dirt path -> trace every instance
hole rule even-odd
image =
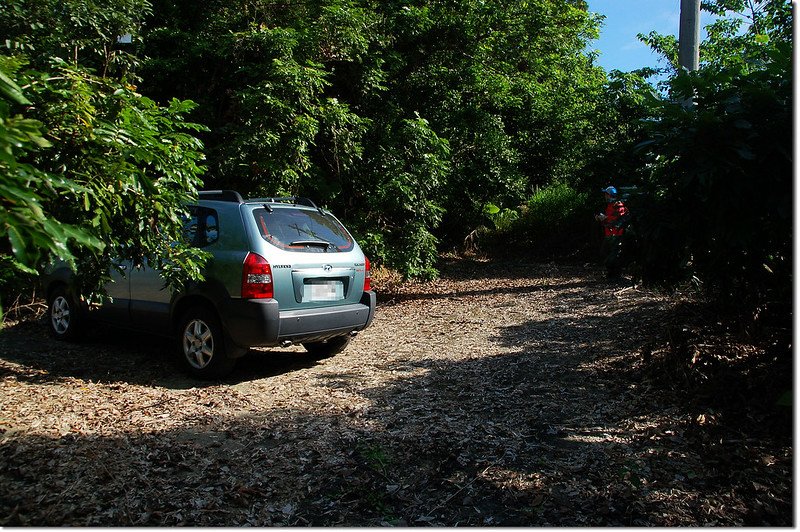
[[[792,525],[792,449],[789,443],[736,432],[720,423],[720,413],[682,404],[668,389],[640,381],[624,370],[648,354],[662,331],[672,302],[651,291],[604,284],[593,267],[578,265],[517,264],[512,267],[461,262],[447,267],[443,280],[383,292],[374,326],[360,335],[342,355],[322,361],[310,360],[300,348],[252,352],[228,381],[207,386],[183,377],[162,340],[116,332],[96,332],[80,345],[51,342],[40,324],[21,324],[0,333],[0,525],[214,525],[219,526],[268,525],[507,525]]]

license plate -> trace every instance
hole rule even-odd
[[[343,291],[343,283],[340,281],[325,281],[323,282],[318,282],[308,283],[304,285],[304,300],[309,301],[336,301],[344,298]]]

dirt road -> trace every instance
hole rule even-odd
[[[299,348],[253,351],[226,382],[205,384],[184,377],[164,340],[115,331],[94,331],[81,345],[52,342],[41,323],[22,323],[0,334],[0,525],[326,526],[514,525],[792,525],[792,443],[732,430],[718,412],[687,404],[665,386],[642,381],[628,369],[649,355],[663,332],[673,301],[652,291],[605,284],[593,266],[541,264],[498,265],[460,261],[445,267],[443,280],[383,291],[373,327],[357,337],[343,354],[315,362]]]

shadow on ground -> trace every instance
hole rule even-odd
[[[72,343],[56,341],[49,336],[44,322],[26,322],[0,331],[0,358],[18,365],[0,368],[0,376],[11,376],[21,381],[40,383],[55,382],[68,378],[107,383],[119,382],[131,384],[163,387],[169,389],[183,389],[215,385],[219,382],[205,382],[189,377],[181,365],[172,339],[104,326],[91,331],[79,342]],[[313,366],[317,361],[303,351],[258,348],[252,350],[240,360],[234,372],[222,382],[230,384],[269,377]]]

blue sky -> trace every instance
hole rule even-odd
[[[590,44],[590,48],[601,51],[597,63],[607,71],[615,69],[628,71],[646,66],[665,66],[653,52],[636,38],[637,33],[647,34],[651,31],[678,36],[680,13],[680,0],[588,0],[589,11],[607,16],[601,31],[600,39]],[[701,13],[701,27],[711,22],[711,18],[707,13]],[[701,39],[704,34],[701,29]]]

